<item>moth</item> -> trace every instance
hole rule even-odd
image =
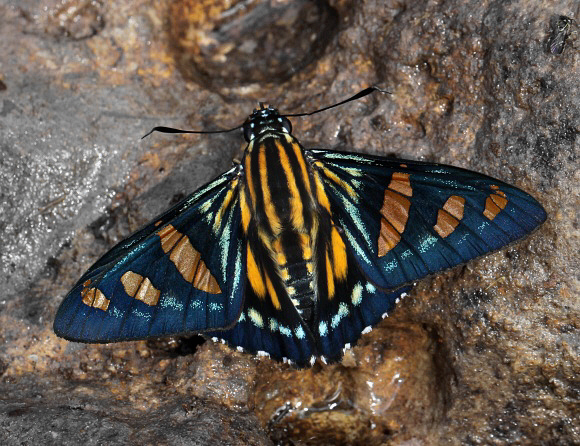
[[[319,149],[305,149],[294,135],[288,117],[301,115],[281,115],[276,108],[260,106],[241,126],[247,144],[242,161],[156,218],[105,254],[84,274],[62,302],[53,325],[56,334],[71,341],[102,343],[197,333],[219,339],[242,350],[307,367],[319,358],[326,362],[337,362],[348,348],[390,312],[417,280],[500,248],[530,233],[547,219],[545,211],[535,199],[523,191],[491,177],[452,166]],[[367,95],[378,88],[371,87],[336,105]],[[181,130],[158,127],[153,130],[176,132]]]

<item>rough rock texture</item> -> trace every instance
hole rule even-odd
[[[572,21],[561,54],[548,51],[558,15],[578,20],[579,8],[575,1],[399,2],[335,0],[314,8],[306,2],[247,2],[140,0],[117,2],[102,0],[0,0],[0,315],[0,444],[413,444],[580,444],[579,221],[580,42],[577,23]],[[372,83],[386,86],[392,95],[376,95],[329,112],[294,121],[294,133],[305,144],[448,163],[484,172],[526,189],[544,204],[550,219],[528,239],[420,283],[393,314],[362,339],[340,364],[298,370],[195,338],[94,346],[69,343],[55,337],[50,326],[60,300],[87,267],[116,242],[173,202],[225,170],[240,154],[241,136],[153,136],[141,143],[138,138],[156,124],[208,129],[238,126],[261,99],[287,111],[311,110],[341,99]],[[316,47],[304,55],[305,33]],[[184,17],[199,25],[199,32],[183,23]],[[252,35],[255,22],[262,28]]]

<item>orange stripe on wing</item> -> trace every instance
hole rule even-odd
[[[160,295],[160,290],[154,287],[149,278],[143,276],[132,271],[128,271],[123,274],[120,280],[127,294],[132,297],[150,306],[157,305]]]
[[[400,242],[402,233],[404,232],[409,216],[409,210],[412,202],[406,197],[411,197],[413,193],[412,187],[410,181],[410,174],[401,172],[394,172],[391,176],[391,180],[388,186],[385,190],[383,204],[380,212],[381,216],[381,225],[379,235],[377,242],[378,250],[378,257],[384,256]]]
[[[436,224],[434,226],[434,230],[443,238],[448,237],[457,227],[464,214],[464,207],[465,199],[462,197],[453,195],[448,198],[443,206],[443,208],[438,210],[438,215]]]
[[[165,253],[169,253],[169,257],[184,279],[198,289],[213,294],[220,294],[221,290],[215,278],[211,273],[204,262],[201,258],[201,254],[193,247],[188,237],[178,231],[172,225],[168,225],[157,232],[157,234],[160,238],[162,248]]]
[[[86,305],[105,311],[107,310],[110,302],[100,290],[96,288],[89,288],[87,288],[86,284],[81,292],[82,302]]]
[[[484,216],[490,220],[492,220],[507,206],[508,200],[505,193],[499,189],[498,185],[492,185],[491,187],[494,191],[486,199],[485,208],[483,212]]]

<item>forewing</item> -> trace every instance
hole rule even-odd
[[[545,211],[535,199],[519,189],[487,176],[455,167],[403,160],[395,160],[349,153],[310,149],[307,153],[313,167],[320,176],[329,199],[334,221],[344,230],[345,240],[365,275],[379,288],[392,289],[438,271],[460,264],[485,253],[498,249],[528,234],[547,219]]]
[[[70,340],[84,342],[107,342],[146,338],[155,336],[206,331],[229,327],[235,323],[242,309],[244,285],[243,275],[244,271],[238,190],[238,167],[225,173],[158,217],[108,252],[89,269],[65,298],[58,311],[54,324],[55,334]]]

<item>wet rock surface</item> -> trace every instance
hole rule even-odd
[[[286,32],[283,48],[275,45],[275,20],[268,33],[247,38],[269,42],[269,52],[247,55],[235,42],[219,41],[220,57],[212,60],[208,52],[193,52],[198,75],[186,76],[170,25],[191,2],[149,1],[0,1],[0,298],[0,443],[7,444],[458,444],[579,444],[579,322],[578,247],[580,90],[580,59],[576,2],[490,2],[476,5],[459,2],[322,2],[315,7],[303,1],[279,23]],[[288,112],[310,110],[335,102],[372,83],[389,88],[391,95],[375,95],[329,112],[293,121],[295,135],[308,147],[333,148],[452,164],[486,173],[525,189],[545,205],[549,220],[530,237],[494,253],[420,282],[398,308],[349,351],[341,363],[298,370],[197,338],[99,345],[74,344],[57,338],[50,327],[61,299],[84,271],[111,246],[170,205],[228,168],[241,155],[241,135],[158,135],[138,141],[154,125],[210,129],[238,126],[261,100]],[[271,2],[234,2],[205,1],[195,18],[204,33],[194,35],[202,50],[212,49],[206,38],[226,29],[235,36]],[[549,50],[559,16],[573,18],[560,54]],[[304,55],[304,33],[311,39],[328,38]],[[253,72],[227,82],[237,66]]]

